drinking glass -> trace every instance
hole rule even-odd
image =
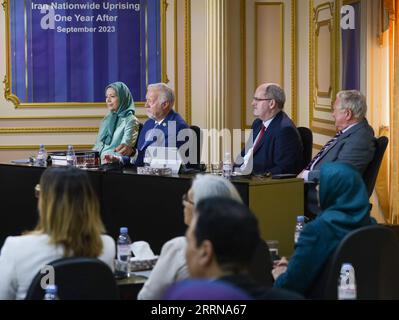
[[[93,153],[86,153],[84,157],[84,166],[87,168],[93,168],[95,165],[95,154]]]
[[[217,163],[213,163],[210,165],[211,169],[211,173],[216,175],[220,175],[222,174],[222,170],[223,166],[221,162]]]

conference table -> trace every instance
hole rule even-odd
[[[138,174],[134,168],[114,171],[87,170],[93,186],[100,199],[101,214],[107,233],[116,239],[122,226],[129,228],[129,234],[133,241],[143,240],[149,243],[155,254],[159,254],[163,244],[171,238],[184,235],[186,228],[183,222],[183,213],[182,196],[190,187],[193,175],[159,176]],[[232,177],[231,181],[235,185],[243,200],[257,216],[262,237],[266,240],[279,240],[279,254],[287,256],[292,254],[294,246],[294,232],[297,215],[303,215],[304,202],[303,179],[275,179],[255,176],[253,177]],[[0,167],[0,191],[1,203],[0,246],[2,246],[6,237],[12,235],[19,235],[23,232],[34,229],[38,219],[37,202],[34,192],[35,185],[39,183],[40,177],[45,168],[41,167],[2,163]]]

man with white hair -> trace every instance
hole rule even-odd
[[[307,192],[307,201],[308,209],[312,214],[317,214],[321,211],[318,205],[316,186],[320,176],[320,168],[323,163],[332,162],[342,162],[352,164],[362,175],[365,170],[373,158],[375,151],[376,140],[374,136],[374,132],[366,120],[367,105],[365,96],[356,90],[349,90],[345,91],[341,91],[337,94],[332,113],[335,120],[335,125],[337,129],[337,133],[331,140],[327,142],[298,177],[302,178],[306,181],[315,182],[309,188]]]
[[[173,110],[175,99],[175,95],[172,89],[163,83],[157,83],[148,85],[147,91],[145,107],[146,112],[149,118],[144,124],[142,129],[139,134],[137,145],[137,150],[127,150],[125,153],[134,155],[131,158],[127,157],[120,158],[112,156],[106,156],[105,159],[108,162],[122,161],[125,165],[130,163],[139,166],[143,166],[145,153],[149,146],[176,147],[178,148],[186,142],[177,140],[179,131],[188,128],[187,124],[179,114]],[[121,145],[114,151],[121,153],[129,146]]]

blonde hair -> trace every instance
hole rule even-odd
[[[100,215],[99,201],[92,187],[87,173],[81,170],[70,167],[68,168],[49,168],[42,175],[40,181],[39,212],[39,222],[35,229],[35,233],[41,233],[49,235],[51,243],[55,245],[63,245],[65,252],[65,256],[74,256],[97,257],[102,253],[103,247],[101,233],[104,233],[104,226],[101,220]]]

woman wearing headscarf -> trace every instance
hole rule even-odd
[[[282,266],[278,267],[272,272],[276,278],[274,286],[289,289],[306,295],[328,259],[333,253],[343,238],[349,233],[356,229],[375,223],[374,219],[370,217],[370,207],[367,191],[361,176],[355,168],[347,163],[325,163],[321,168],[319,195],[320,205],[322,212],[316,219],[306,224],[295,247],[295,251],[286,268],[285,272],[281,274]]]
[[[122,82],[116,82],[106,86],[106,101],[109,112],[103,120],[93,149],[100,152],[101,160],[107,154],[127,156],[131,155],[138,136],[139,127],[139,123],[135,115],[135,108],[132,95],[128,87]]]

